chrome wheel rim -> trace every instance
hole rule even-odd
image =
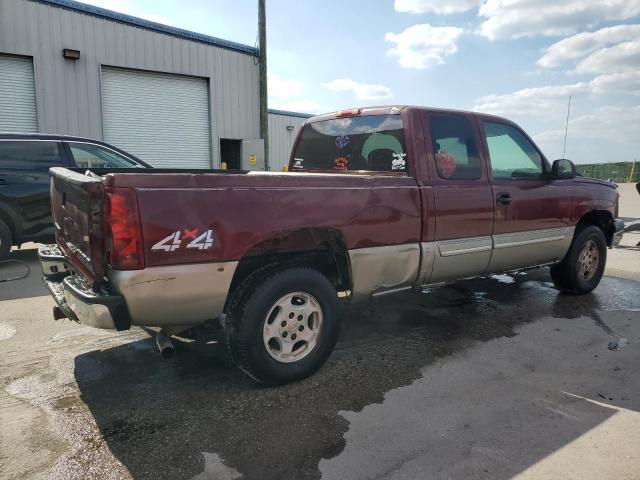
[[[596,243],[592,240],[588,240],[580,253],[578,260],[578,272],[580,277],[584,280],[591,280],[595,275],[599,265],[599,251]]]
[[[273,359],[283,363],[290,363],[298,361],[305,357],[314,350],[318,342],[323,322],[322,308],[315,297],[305,292],[292,292],[282,297],[273,304],[264,320],[263,333],[263,340],[266,350]]]

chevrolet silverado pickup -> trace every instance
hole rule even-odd
[[[274,384],[296,381],[313,373],[327,360],[338,338],[341,305],[410,289],[473,277],[548,265],[554,285],[562,292],[582,295],[596,288],[603,274],[608,247],[613,244],[624,226],[618,218],[618,193],[614,184],[576,176],[575,166],[564,158],[551,163],[521,128],[504,118],[469,112],[394,106],[341,111],[308,119],[297,137],[286,173],[230,171],[136,170],[97,173],[51,168],[51,198],[57,243],[39,249],[45,281],[56,303],[54,318],[66,317],[96,328],[125,330],[133,326],[160,327],[165,337],[212,319],[220,319],[229,353],[236,365],[259,383]]]

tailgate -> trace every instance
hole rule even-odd
[[[50,191],[52,212],[56,234],[56,240],[76,272],[84,276],[92,285],[95,290],[103,277],[105,265],[103,219],[104,199],[104,186],[100,177],[94,177],[74,172],[68,169],[55,167],[50,170],[51,178]]]

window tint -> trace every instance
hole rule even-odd
[[[57,141],[0,141],[0,169],[24,171],[37,172],[48,172],[49,168],[63,165]]]
[[[492,171],[494,179],[531,178],[540,178],[543,173],[543,161],[541,155],[526,137],[516,128],[503,124],[485,122],[484,127]]]
[[[72,143],[68,143],[77,167],[84,168],[134,168],[142,166],[133,161],[113,151],[92,144]]]
[[[440,178],[452,180],[465,179],[479,179],[482,175],[482,169],[481,162],[469,119],[465,117],[452,115],[429,115],[429,121],[437,172]]]
[[[377,115],[326,120],[305,125],[302,130],[294,154],[293,170],[330,170],[345,171],[350,170],[385,171],[406,172],[405,140],[401,115]]]

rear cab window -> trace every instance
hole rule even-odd
[[[48,173],[49,168],[63,165],[60,149],[59,142],[52,140],[33,141],[27,140],[0,140],[0,169],[11,171],[22,171]]]
[[[407,172],[405,140],[402,118],[399,114],[382,115],[356,116],[324,120],[307,124],[303,127],[293,155],[291,171],[340,171]]]

